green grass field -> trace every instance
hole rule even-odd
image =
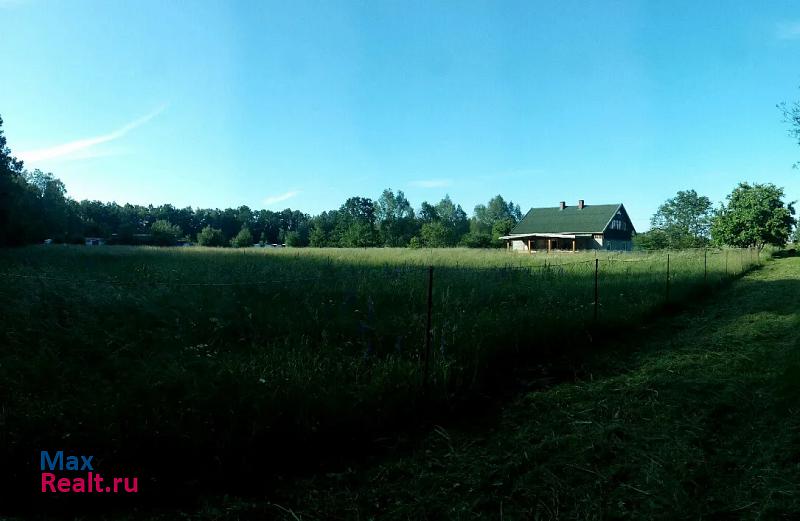
[[[253,479],[315,466],[321,461],[364,451],[375,440],[469,407],[476,399],[505,385],[511,371],[523,366],[541,367],[567,352],[584,350],[597,335],[624,333],[673,302],[688,302],[766,259],[749,250],[672,252],[667,283],[666,254],[599,254],[597,322],[594,318],[595,254],[522,255],[498,251],[442,250],[236,250],[53,246],[0,251],[0,343],[0,432],[3,457],[11,470],[2,476],[9,491],[24,481],[25,462],[41,447],[88,447],[103,458],[139,471],[148,488],[165,493],[162,483],[170,483],[170,495],[191,498],[209,491],[243,490]],[[429,265],[434,266],[430,384],[423,387],[421,354],[424,350]]]
[[[198,519],[254,519],[264,515],[289,520],[378,519],[384,520],[433,519],[471,520],[476,519],[798,519],[800,507],[800,257],[774,260],[701,303],[692,304],[677,316],[660,319],[585,359],[587,372],[578,380],[520,396],[495,417],[477,418],[436,427],[411,450],[392,455],[379,464],[351,468],[289,484],[269,501],[250,502],[232,499],[212,501]]]

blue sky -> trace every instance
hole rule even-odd
[[[693,188],[719,202],[740,181],[773,182],[785,188],[790,199],[800,199],[800,171],[790,168],[800,157],[800,147],[788,136],[776,103],[800,99],[800,6],[795,2],[609,2],[411,1],[217,2],[0,0],[0,113],[11,148],[30,167],[51,171],[65,182],[71,197],[197,207],[295,208],[312,213],[337,207],[352,194],[376,198],[385,187],[403,190],[416,208],[424,200],[436,202],[447,193],[468,211],[498,193],[526,208],[587,199],[587,204],[623,202],[641,231],[659,204],[679,190]]]

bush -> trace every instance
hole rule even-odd
[[[413,236],[410,240],[408,246],[413,249],[417,249],[422,247],[422,243],[419,237]]]
[[[249,229],[244,225],[239,232],[231,241],[231,246],[238,248],[248,247],[252,246],[254,240],[252,234]]]
[[[440,222],[437,221],[423,224],[420,231],[420,238],[423,245],[427,247],[446,247],[450,245],[450,234],[446,227]]]
[[[285,235],[285,245],[288,247],[300,247],[304,246],[302,238],[298,231],[288,231]]]
[[[179,237],[182,235],[182,231],[179,226],[171,224],[171,223],[165,220],[157,220],[152,225],[150,230],[152,243],[156,245],[165,246],[174,245]]]
[[[505,242],[497,237],[508,235],[515,226],[515,222],[511,218],[506,218],[495,222],[492,227],[491,240],[492,245],[496,247],[501,247],[505,245]]]
[[[460,245],[470,248],[488,248],[492,246],[492,238],[489,234],[478,232],[470,232],[461,237]]]
[[[197,243],[202,246],[219,247],[227,245],[223,232],[219,229],[213,228],[210,226],[206,226],[197,236]]]

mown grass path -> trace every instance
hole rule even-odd
[[[503,411],[494,429],[435,429],[416,450],[366,470],[332,474],[287,487],[277,505],[226,505],[243,517],[259,512],[294,519],[670,519],[796,518],[800,516],[800,258],[783,258],[770,263],[681,314],[632,332],[624,343],[609,347],[589,360],[590,378],[523,395]],[[226,507],[209,508],[207,514],[226,512]]]

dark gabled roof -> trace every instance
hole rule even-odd
[[[532,208],[515,227],[509,234],[560,233],[602,233],[617,211],[623,205],[619,204],[593,205],[585,205],[582,210],[575,206],[567,206],[562,211],[559,207],[539,208]]]

